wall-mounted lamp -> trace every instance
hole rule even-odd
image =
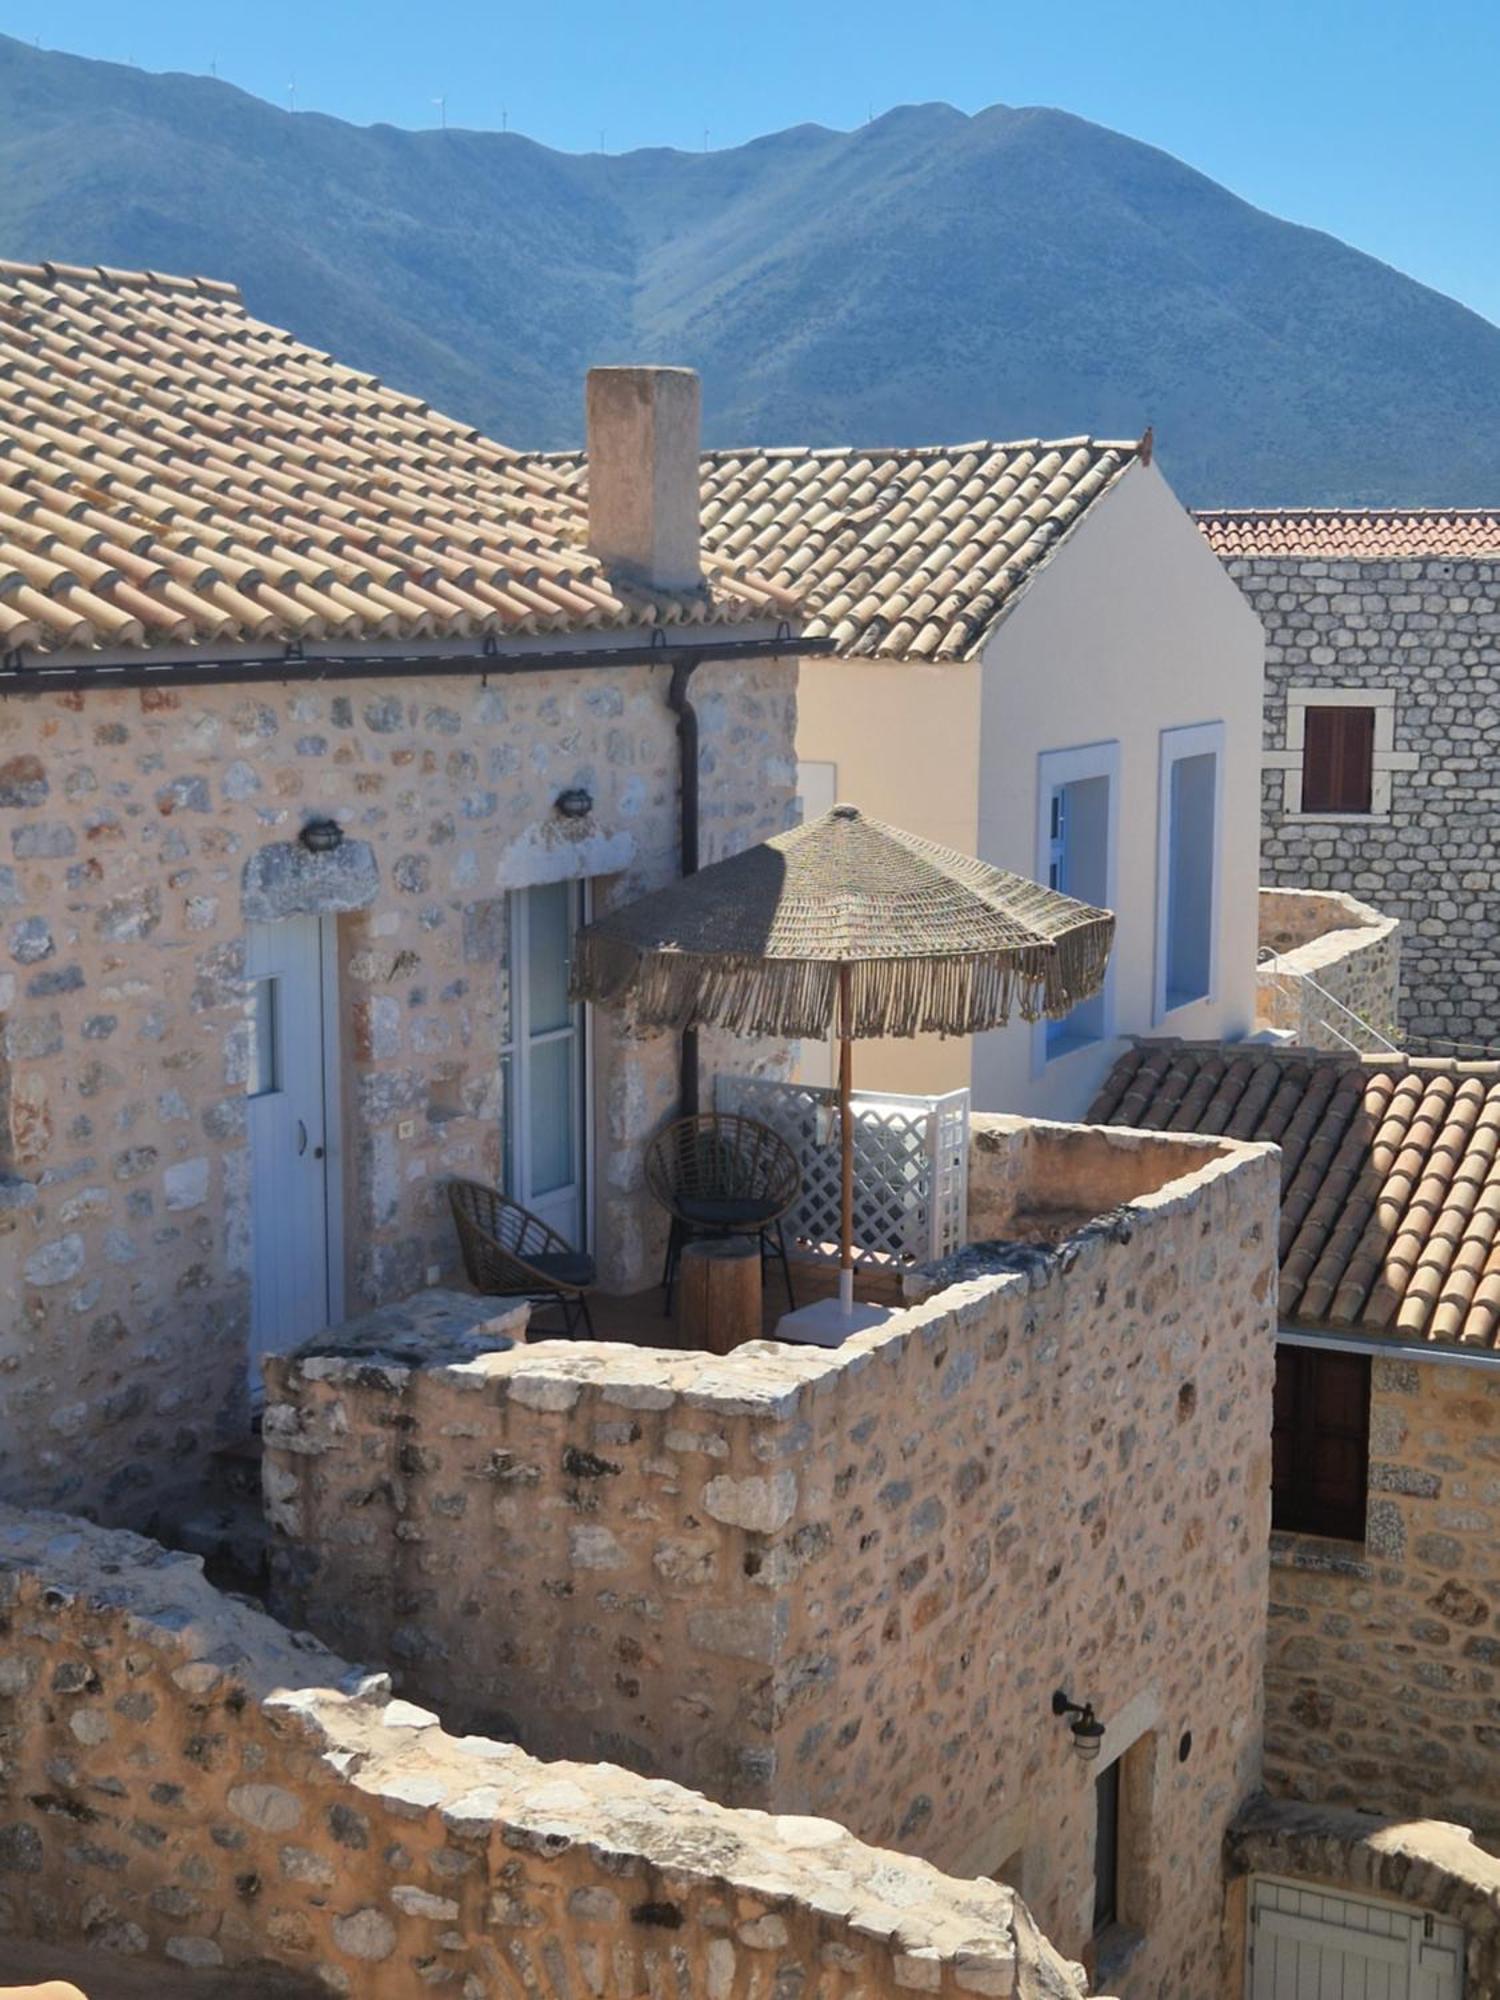
[[[1052,1712],[1056,1717],[1069,1716],[1075,1753],[1082,1761],[1091,1762],[1099,1756],[1105,1729],[1096,1716],[1092,1703],[1074,1703],[1064,1691],[1058,1690],[1052,1696]]]
[[[310,854],[327,854],[335,851],[343,844],[344,832],[335,820],[328,819],[315,819],[304,825],[298,837],[299,843]]]
[[[565,789],[555,800],[555,810],[563,817],[576,820],[586,817],[592,812],[594,804],[593,796],[585,787]]]

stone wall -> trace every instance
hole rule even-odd
[[[947,1879],[922,1862],[865,1848],[832,1822],[728,1811],[680,1788],[602,1766],[542,1765],[512,1745],[445,1734],[433,1715],[390,1697],[384,1676],[366,1676],[205,1584],[196,1562],[131,1535],[0,1508],[0,1931],[197,1968],[276,1965],[306,1972],[310,1991],[397,2000],[431,1987],[471,2000],[504,1995],[742,2000],[774,1992],[828,1996],[936,1994],[1078,2000],[1085,1982],[1048,1947],[1010,1889]]]
[[[1492,891],[1500,858],[1500,788],[1495,775],[1500,719],[1500,563],[1443,560],[1383,562],[1284,559],[1233,559],[1226,564],[1264,625],[1267,636],[1262,878],[1278,886],[1325,884],[1353,892],[1404,925],[1400,1019],[1408,1034],[1493,1042],[1500,1013],[1500,913]],[[1289,690],[1311,687],[1389,695],[1393,717],[1392,748],[1376,753],[1377,776],[1389,794],[1389,812],[1363,818],[1301,818],[1287,808],[1286,767],[1301,763],[1288,741]]]
[[[1372,1368],[1370,1493],[1364,1546],[1280,1533],[1273,1538],[1270,1635],[1267,1659],[1267,1777],[1277,1791],[1294,1798],[1344,1803],[1378,1811],[1461,1820],[1492,1836],[1500,1831],[1500,1589],[1495,1558],[1500,1542],[1500,1359],[1470,1365],[1377,1358]]]
[[[1278,955],[1258,963],[1256,1027],[1289,1031],[1299,1046],[1337,1050],[1353,1044],[1363,1051],[1377,1046],[1361,1025],[1390,1041],[1399,1041],[1400,924],[1353,897],[1339,892],[1261,888],[1259,946]]]
[[[507,891],[551,879],[593,877],[601,904],[672,879],[678,855],[678,751],[663,667],[449,678],[7,697],[0,716],[0,1493],[139,1524],[200,1472],[206,1450],[243,1426],[252,1243],[246,1094],[250,1041],[244,924],[304,909],[335,911],[342,1011],[343,1199],[347,1313],[454,1274],[456,1249],[441,1187],[450,1173],[499,1178]],[[705,859],[735,851],[784,825],[794,782],[795,666],[755,662],[699,669]],[[641,1144],[676,1099],[676,1049],[667,1037],[625,1042],[602,1017],[596,1035],[597,1246],[604,1282],[625,1289],[649,1281],[659,1257],[659,1219],[641,1191]],[[315,863],[295,842],[312,817],[334,817],[349,836],[340,854]],[[590,817],[565,821],[552,802],[571,785],[593,793]]]
[[[536,1753],[607,1757],[740,1803],[839,1816],[864,1837],[976,1876],[1007,1869],[1062,1949],[1081,1955],[1091,1927],[1095,1776],[1049,1708],[1054,1687],[1095,1702],[1107,1725],[1105,1762],[1132,1750],[1137,1809],[1126,1920],[1146,1936],[1119,1989],[1130,1995],[1214,1990],[1223,1826],[1258,1777],[1267,1539],[1276,1180],[1273,1150],[1115,1132],[1097,1135],[1109,1185],[1135,1198],[1056,1243],[1019,1245],[1015,1269],[955,1287],[828,1352],[756,1342],[725,1358],[556,1341],[425,1368],[363,1355],[274,1363],[266,1418],[267,1476],[283,1604],[345,1650],[395,1663],[406,1686],[477,1726],[516,1734]]]

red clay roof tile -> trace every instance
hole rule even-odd
[[[1391,1057],[1364,1063],[1358,1057],[1256,1045],[1216,1045],[1143,1040],[1118,1059],[1088,1115],[1096,1122],[1274,1142],[1282,1147],[1281,1312],[1291,1322],[1391,1332],[1407,1338],[1500,1348],[1500,1063],[1468,1064]]]

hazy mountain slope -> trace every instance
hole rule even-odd
[[[220,83],[87,62],[0,40],[0,255],[204,271],[240,282],[251,308],[520,445],[576,441],[582,369],[592,360],[673,359],[702,368],[711,441],[889,442],[1084,431],[1130,435],[1154,421],[1166,467],[1185,496],[1197,501],[1338,500],[1500,502],[1500,329],[1329,237],[1272,219],[1159,151],[1055,111],[993,109],[971,118],[944,106],[908,106],[848,135],[803,126],[724,153],[567,157],[513,135],[356,128],[312,114],[289,115]]]

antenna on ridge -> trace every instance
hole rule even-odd
[[[502,105],[502,132],[508,131],[508,109]]]
[[[702,136],[702,149],[706,152],[709,148],[709,128],[704,128]]]
[[[289,82],[287,87],[289,111],[296,113],[296,88],[295,76]]]
[[[441,129],[446,130],[446,94],[434,97],[431,101],[440,111],[440,123]]]

